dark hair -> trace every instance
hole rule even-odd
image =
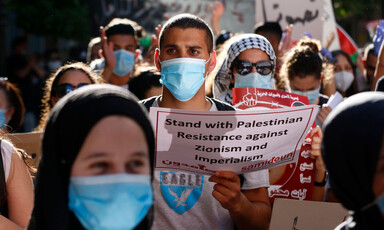
[[[319,41],[307,38],[305,38],[300,40],[298,44],[287,53],[284,58],[283,64],[281,69],[280,76],[284,76],[290,80],[291,80],[295,77],[305,78],[308,75],[314,75],[317,79],[321,79],[321,76],[323,68],[323,62],[319,54],[320,49],[321,49]]]
[[[146,92],[152,88],[153,87],[162,87],[162,85],[159,80],[160,80],[160,72],[155,67],[151,66],[137,66],[136,70],[132,79],[130,79],[129,83],[129,87],[130,91],[134,94],[141,100],[146,99]]]
[[[56,72],[52,73],[50,77],[46,81],[44,89],[44,93],[41,106],[42,112],[39,125],[37,128],[37,131],[42,131],[44,128],[47,119],[52,107],[51,98],[55,96],[55,89],[61,77],[68,71],[74,71],[76,70],[84,72],[93,84],[104,82],[97,74],[91,70],[89,66],[81,62],[77,62],[75,63],[70,63],[63,66],[59,68]]]
[[[372,43],[368,45],[367,45],[365,49],[364,50],[364,60],[367,60],[369,55],[371,55],[371,54],[376,56],[374,53],[374,44]]]
[[[227,41],[229,39],[235,35],[231,32],[224,30],[222,31],[221,31],[220,35],[216,38],[215,45],[217,46],[221,45]]]
[[[105,31],[107,38],[110,38],[110,36],[115,35],[125,34],[126,35],[131,35],[135,37],[136,39],[136,33],[133,25],[131,20],[124,18],[113,18],[110,23],[105,27]]]
[[[279,73],[281,79],[279,83],[277,88],[281,90],[285,90],[289,89],[289,80],[291,80],[295,77],[304,78],[309,75],[313,75],[316,79],[321,80],[323,83],[328,82],[333,75],[332,73],[333,69],[331,65],[327,64],[327,62],[323,61],[320,55],[321,46],[320,41],[306,37],[297,42],[299,43],[286,53],[283,58],[283,63]]]
[[[347,60],[349,64],[350,64],[353,69],[353,75],[356,76],[355,67],[355,65],[352,60],[349,54],[342,50],[334,50],[336,51],[332,51],[331,53],[333,57],[335,57],[339,55],[340,55],[344,56]]]
[[[279,23],[277,22],[262,22],[257,24],[254,27],[254,33],[257,34],[263,33],[265,34],[269,34],[277,36],[280,41],[282,37],[282,29]]]
[[[197,29],[204,30],[206,34],[206,43],[208,50],[209,54],[213,49],[213,38],[214,36],[212,30],[204,20],[194,15],[190,14],[181,14],[176,16],[175,16],[168,20],[163,27],[160,33],[159,38],[159,47],[161,48],[162,42],[163,44],[164,37],[167,31],[172,28],[179,28],[184,29],[193,28]]]
[[[375,88],[375,92],[376,91],[384,92],[384,76],[380,77],[376,84]]]
[[[24,119],[25,107],[22,99],[20,94],[20,90],[13,84],[8,81],[0,81],[0,89],[4,91],[5,93],[6,98],[7,102],[7,108],[9,108],[13,107],[14,111],[12,116],[10,120],[8,121],[6,129],[10,133],[14,132],[18,130],[22,124]]]

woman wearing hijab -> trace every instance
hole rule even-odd
[[[154,138],[152,127],[144,108],[137,103],[137,98],[125,90],[115,86],[107,85],[89,85],[81,88],[62,98],[53,109],[49,117],[43,138],[42,155],[37,177],[35,204],[30,229],[56,229],[60,230],[75,229],[149,229],[152,224],[153,196],[151,184],[153,172]]]
[[[351,217],[335,229],[384,229],[384,224],[383,217],[377,205],[371,205],[375,200],[375,196],[373,190],[373,181],[384,132],[384,93],[378,92],[367,92],[352,96],[340,104],[326,119],[324,125],[324,135],[322,151],[325,163],[328,170],[330,182],[333,192],[336,197],[346,209],[351,210]]]

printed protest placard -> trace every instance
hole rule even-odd
[[[35,132],[37,133],[25,133],[7,134],[7,136],[12,142],[15,146],[16,147],[22,149],[32,157],[34,162],[34,165],[37,166],[41,157],[41,149],[42,137],[43,133],[39,132]]]
[[[322,46],[325,46],[332,35],[333,33],[334,37],[334,38],[330,45],[327,49],[333,51],[331,50],[336,50],[340,49],[340,43],[337,31],[336,23],[333,6],[331,0],[324,0],[324,9],[323,16],[324,20],[323,25],[323,35],[322,39],[318,38],[322,43]]]
[[[114,17],[124,18],[128,18],[137,22],[144,28],[147,33],[151,34],[155,34],[155,27],[160,24],[162,25],[170,18],[176,15],[184,13],[189,13],[198,16],[210,24],[212,15],[210,5],[215,5],[214,0],[139,0],[92,0],[92,4],[90,4],[90,10],[93,36],[98,36],[99,32],[99,27],[107,25]],[[226,9],[219,22],[221,29],[236,32],[251,32],[255,24],[255,0],[220,0]]]
[[[222,111],[218,112],[175,110],[160,108],[151,108],[150,114],[156,137],[156,152],[155,167],[160,170],[177,170],[211,175],[218,170],[230,170],[239,174],[278,166],[297,161],[300,148],[314,120],[318,110],[317,106],[301,106],[303,107],[256,111]]]
[[[244,0],[240,1],[236,0],[220,0],[224,6],[225,10],[219,22],[221,28],[229,31],[236,32],[251,32],[255,24],[255,0]],[[148,2],[157,2],[161,3],[164,14],[170,17],[183,13],[190,13],[198,16],[210,24],[211,22],[212,13],[209,5],[215,5],[214,1],[210,0],[196,0],[192,1],[188,0],[152,0]]]
[[[323,35],[323,19],[324,1],[313,1],[309,0],[305,1],[301,0],[292,0],[288,1],[282,0],[256,0],[256,22],[264,22],[268,21],[273,22],[278,22],[284,30],[288,25],[293,24],[294,26],[292,33],[292,41],[298,41],[303,37],[305,32],[311,33],[312,37],[322,41]]]
[[[297,162],[293,162],[289,164],[273,168],[269,170],[270,186],[268,189],[269,193],[270,201],[273,202],[275,198],[286,198],[302,200],[312,200],[313,180],[315,172],[315,162],[310,156],[311,139],[306,138],[301,147],[299,157]],[[246,110],[253,109],[272,109],[301,106],[309,104],[307,97],[286,92],[275,90],[248,88],[233,88],[233,102],[237,108]]]
[[[315,230],[334,229],[348,217],[348,210],[342,207],[341,203],[307,201],[303,201],[288,199],[276,199],[273,207],[270,227],[269,230],[277,230],[286,229],[299,230],[306,229]]]
[[[250,109],[263,108],[268,108],[272,109],[281,108],[288,108],[301,106],[309,104],[308,98],[304,96],[277,90],[262,89],[252,88],[233,88],[233,104],[236,108],[244,110]]]

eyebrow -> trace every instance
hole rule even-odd
[[[82,159],[88,159],[102,157],[106,156],[108,154],[101,152],[95,152],[97,153],[92,153],[84,158]]]
[[[198,49],[204,49],[200,46],[187,46],[187,48]]]
[[[98,153],[93,153],[89,155],[82,159],[85,160],[92,159],[96,158],[103,157],[107,156],[108,154],[100,152],[96,152]],[[149,157],[149,154],[147,154],[143,152],[136,152],[132,154],[132,156],[143,157]]]
[[[163,48],[177,48],[180,46],[172,44],[168,44],[163,46],[165,47]],[[194,45],[188,46],[188,45],[185,47],[192,49],[204,49],[200,46],[196,46]]]
[[[163,48],[176,48],[179,46],[171,44],[167,44],[163,46],[165,47]]]
[[[132,156],[145,157],[149,157],[149,153],[147,154],[143,152],[134,152],[136,153],[132,154]]]
[[[133,44],[121,45],[113,43],[115,44],[112,46],[120,48],[121,47],[135,47],[137,46]]]

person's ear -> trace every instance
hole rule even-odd
[[[159,62],[159,56],[160,50],[157,48],[156,47],[154,54],[154,63],[158,70],[161,71],[161,66]]]
[[[101,50],[100,48],[99,51],[98,50],[100,58],[103,58],[104,57],[103,52],[102,48]]]
[[[214,50],[212,50],[211,55],[209,66],[208,72],[212,72],[215,68],[217,62],[216,51]]]

